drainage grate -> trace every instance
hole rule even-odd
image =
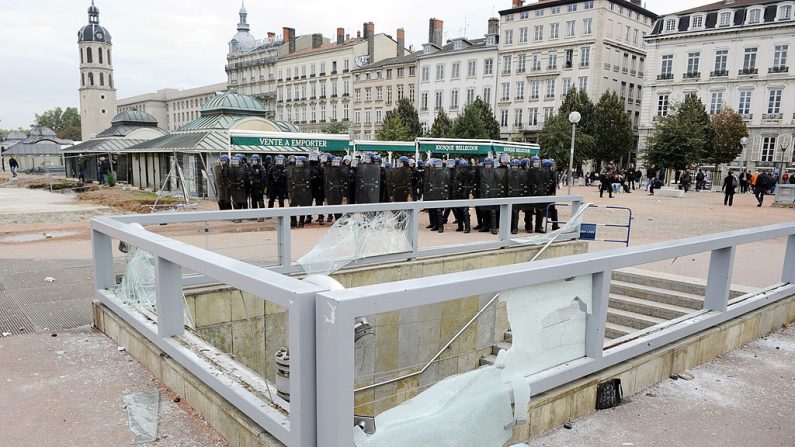
[[[35,332],[35,327],[33,323],[25,314],[20,307],[15,304],[5,293],[0,293],[0,333],[8,333],[16,335]]]
[[[59,301],[80,299],[89,302],[92,298],[92,284],[87,283],[71,284],[67,286],[57,287],[52,286],[48,287],[43,287],[16,289],[6,293],[18,304],[23,305],[33,303]]]
[[[33,321],[42,331],[45,327],[49,330],[68,329],[91,324],[92,322],[91,300],[63,300],[65,301],[44,302],[27,304],[21,307],[29,319]]]

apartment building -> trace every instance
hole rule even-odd
[[[595,103],[605,91],[614,90],[625,103],[626,111],[636,129],[639,125],[646,53],[644,38],[651,30],[658,16],[642,7],[639,0],[543,0],[526,5],[520,0],[514,0],[510,9],[500,11],[500,28],[496,116],[500,124],[502,138],[523,141],[536,141],[544,122],[555,114],[567,91],[573,87],[586,91]]]
[[[224,92],[227,88],[227,83],[223,82],[184,90],[170,88],[162,89],[153,92],[120,99],[116,101],[116,113],[133,110],[137,110],[149,113],[157,119],[158,127],[171,131],[176,130],[199,116],[201,108],[205,101],[215,96],[219,92]]]
[[[489,20],[488,31],[484,38],[470,39],[459,37],[443,43],[443,21],[431,17],[429,25],[429,42],[423,45],[423,50],[417,57],[417,92],[416,105],[423,130],[427,131],[431,128],[439,110],[443,109],[454,120],[466,105],[479,97],[494,109],[496,102],[497,70],[496,66],[499,20],[495,18]]]
[[[405,54],[405,34],[403,29],[397,29],[397,45],[395,57],[388,58],[353,70],[353,99],[351,103],[352,113],[351,123],[349,127],[351,136],[356,139],[370,140],[375,139],[387,112],[396,108],[398,101],[405,97],[414,103],[416,98],[416,69],[417,53]]]
[[[639,151],[643,150],[658,118],[668,114],[672,104],[679,102],[687,95],[697,95],[704,103],[708,112],[712,114],[722,107],[729,107],[741,114],[749,130],[749,143],[734,164],[745,166],[770,166],[792,162],[793,154],[792,139],[795,132],[795,73],[791,70],[789,52],[795,45],[795,1],[724,0],[660,17],[647,38],[648,68],[645,78],[640,132]]]

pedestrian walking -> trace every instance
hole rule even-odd
[[[763,203],[764,197],[768,190],[770,181],[768,176],[764,171],[759,173],[752,181],[754,185],[754,194],[758,202],[757,207],[761,207]]]
[[[9,166],[13,177],[17,177],[17,173],[19,166],[17,161],[12,155],[9,160]]]
[[[730,170],[728,174],[724,179],[722,187],[722,191],[724,192],[724,206],[732,206],[733,202],[733,197],[736,191],[738,184],[738,180],[734,175],[734,171]]]

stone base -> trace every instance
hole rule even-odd
[[[676,188],[663,187],[655,190],[654,195],[662,197],[674,197],[681,198],[685,195],[684,191]]]

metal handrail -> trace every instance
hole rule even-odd
[[[354,388],[354,392],[363,391],[398,381],[404,379],[420,375],[430,367],[452,343],[478,319],[488,307],[496,301],[500,294],[498,292],[439,350],[419,371],[358,388]],[[551,238],[533,257],[529,262],[535,261],[560,235],[565,233],[561,231]],[[593,204],[587,203],[578,210],[569,220],[574,221]]]

